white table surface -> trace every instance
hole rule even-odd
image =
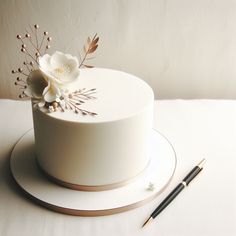
[[[65,215],[50,211],[31,202],[18,190],[11,177],[9,170],[9,159],[13,146],[24,132],[32,127],[31,107],[29,102],[6,100],[0,100],[0,236],[9,236],[80,236],[113,235],[131,236],[142,235],[181,236],[209,235],[216,236],[220,235],[227,236],[236,235],[236,101],[228,100],[164,100],[155,102],[155,112],[154,127],[166,136],[174,146],[178,160],[176,172],[172,181],[165,191],[154,200],[142,207],[126,212],[114,215],[101,217],[80,217]],[[206,158],[207,162],[204,169],[199,175],[155,220],[152,224],[142,229],[141,225],[160,202],[168,193],[201,158]]]

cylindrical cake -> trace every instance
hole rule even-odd
[[[153,92],[149,85],[142,80],[132,75],[123,72],[107,69],[93,68],[95,69],[82,69],[80,75],[78,82],[72,85],[73,89],[96,89],[96,99],[86,101],[79,107],[98,114],[94,116],[77,114],[70,110],[63,112],[59,110],[55,112],[49,113],[41,108],[33,109],[33,114],[35,137],[36,158],[41,169],[55,180],[63,185],[82,190],[99,190],[117,187],[131,180],[140,174],[147,166],[149,162],[149,147],[153,116],[153,105],[154,97]]]

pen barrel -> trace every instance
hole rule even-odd
[[[164,210],[172,201],[184,188],[185,186],[181,183],[177,185],[175,189],[173,189],[170,193],[161,203],[155,210],[151,215],[152,218],[154,218]]]
[[[201,168],[197,166],[193,168],[189,173],[183,180],[183,182],[187,183],[185,184],[187,185],[195,178],[202,169],[203,168]]]

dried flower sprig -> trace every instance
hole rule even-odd
[[[73,110],[76,114],[87,115],[95,116],[98,114],[97,113],[86,110],[79,107],[81,105],[87,100],[96,99],[96,97],[92,95],[96,93],[96,89],[95,88],[87,90],[86,88],[82,88],[84,89],[77,90],[71,93],[65,94],[67,95],[62,96],[55,101],[51,103],[46,103],[44,104],[47,109],[51,112],[57,111],[59,108],[63,113],[66,109]],[[36,106],[38,102],[39,101],[35,101]]]
[[[95,99],[97,97],[91,96],[96,93],[96,88],[90,89],[88,90],[85,88],[81,89],[75,91],[69,95],[72,98],[76,99],[80,99],[80,103],[81,101],[83,104],[83,100]]]
[[[74,112],[78,114],[79,113],[83,115],[89,115],[93,116],[97,115],[97,113],[88,111],[89,110],[81,109],[79,106],[83,104],[85,102],[81,99],[89,100],[90,99],[95,99],[95,97],[89,95],[82,92],[81,94],[80,92],[81,97],[79,98],[75,96],[75,93],[73,93],[69,94],[68,99],[65,100],[65,107],[66,109],[70,109],[74,111]],[[97,89],[93,89],[94,92]]]
[[[96,33],[93,38],[92,37],[92,41],[89,36],[87,39],[87,41],[83,48],[84,54],[84,56],[82,57],[80,56],[81,61],[79,65],[79,68],[84,67],[89,68],[93,68],[93,66],[91,65],[85,64],[86,61],[94,58],[88,57],[88,56],[95,52],[98,47],[98,44],[99,38]]]
[[[69,94],[68,99],[65,103],[65,106],[67,106],[71,109],[72,107],[72,111],[73,109],[75,113],[80,113],[83,115],[89,115],[93,116],[97,115],[97,113],[88,111],[80,108],[78,107],[81,105],[85,102],[84,100],[96,99],[96,97],[92,96],[92,95],[96,93],[96,89],[95,88],[88,90],[87,91],[84,87],[83,89],[77,90],[76,91]]]
[[[21,92],[19,96],[20,98],[29,97],[24,93],[24,89],[28,88],[27,87],[27,85],[26,80],[30,73],[31,72],[35,70],[35,63],[37,66],[39,65],[38,58],[44,54],[45,54],[48,49],[50,49],[49,41],[50,42],[52,41],[52,37],[50,37],[48,32],[44,31],[41,37],[39,39],[39,26],[40,25],[36,24],[32,27],[30,24],[29,27],[30,31],[26,29],[25,32],[24,36],[23,36],[19,34],[15,37],[21,42],[21,47],[20,51],[24,54],[25,58],[22,64],[23,64],[21,68],[20,66],[17,70],[12,70],[12,74],[18,74],[18,75],[14,84],[19,87]]]

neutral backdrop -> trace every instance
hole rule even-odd
[[[83,45],[87,36],[97,33],[100,37],[100,45],[95,58],[93,64],[99,67],[104,67],[122,70],[136,75],[147,81],[154,89],[156,98],[162,99],[167,98],[236,98],[236,0],[230,0],[104,0],[0,0],[0,98],[17,98],[18,93],[14,85],[14,77],[11,73],[12,69],[20,66],[23,59],[19,43],[15,38],[18,33],[23,34],[27,25],[38,23],[41,30],[48,30],[53,38],[51,52],[57,50],[69,53],[77,56]]]

